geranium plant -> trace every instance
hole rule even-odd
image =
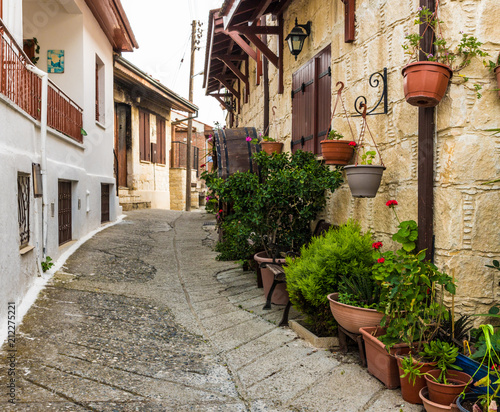
[[[419,348],[422,342],[439,327],[440,321],[448,317],[448,312],[443,304],[444,290],[454,295],[455,286],[450,276],[439,271],[437,267],[429,261],[425,260],[426,255],[425,250],[416,251],[416,242],[418,235],[418,228],[416,222],[412,220],[400,222],[395,209],[398,203],[394,200],[390,200],[386,204],[394,213],[399,223],[397,232],[391,238],[402,246],[399,250],[382,252],[381,247],[373,249],[373,257],[376,261],[373,270],[374,279],[379,282],[381,289],[381,296],[380,303],[377,309],[385,314],[381,325],[386,327],[386,334],[379,338],[389,347],[396,343],[403,342],[411,346],[417,340]],[[437,292],[438,286],[442,288],[439,298]]]

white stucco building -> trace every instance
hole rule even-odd
[[[138,46],[119,0],[102,1],[98,0],[3,0],[0,4],[0,156],[0,186],[3,190],[0,202],[0,327],[6,326],[7,302],[20,303],[41,269],[40,264],[49,255],[54,261],[74,242],[105,222],[115,220],[120,212],[113,173],[114,108],[113,99],[113,52],[131,51]],[[35,62],[39,70],[33,74],[34,67],[29,60]]]

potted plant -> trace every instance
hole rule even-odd
[[[498,393],[500,389],[500,357],[498,352],[493,345],[492,341],[495,334],[492,324],[484,324],[479,326],[482,332],[484,347],[484,353],[479,366],[473,375],[473,379],[482,368],[486,368],[486,375],[473,384],[479,388],[486,388],[483,393],[466,394],[462,393],[457,399],[457,405],[460,411],[467,412],[489,412],[498,410]]]
[[[333,165],[347,165],[352,158],[356,144],[354,141],[342,140],[344,136],[335,130],[333,128],[328,134],[326,139],[320,142],[323,158],[326,164]]]
[[[354,272],[349,275],[342,277],[339,286],[339,292],[331,294],[327,296],[330,304],[330,309],[334,318],[340,326],[351,333],[359,334],[359,328],[364,327],[375,326],[379,325],[384,314],[373,308],[378,304],[380,293],[380,286],[375,283],[371,277],[371,272],[364,273]],[[381,244],[381,242],[376,242],[371,246]]]
[[[368,150],[363,153],[361,157],[361,164],[349,165],[344,167],[346,174],[349,187],[353,197],[366,198],[371,198],[375,197],[380,186],[383,172],[386,168],[383,164],[379,165],[373,164],[376,155],[376,151]],[[364,145],[360,145],[362,146],[364,151]]]
[[[416,356],[414,356],[411,351],[408,355],[396,355],[397,362],[400,375],[401,394],[404,400],[413,404],[421,404],[422,400],[419,394],[421,389],[427,385],[425,379],[422,375],[431,370],[436,366],[436,363],[428,359],[421,353]]]
[[[476,37],[461,32],[462,37],[455,51],[451,49],[446,39],[442,36],[440,28],[441,21],[437,17],[437,12],[431,12],[427,7],[419,7],[415,21],[416,26],[425,25],[426,29],[433,32],[435,51],[433,55],[429,50],[422,50],[421,43],[423,36],[417,33],[405,34],[406,43],[402,45],[405,53],[410,57],[410,61],[418,59],[419,52],[423,52],[427,60],[423,61],[415,61],[406,65],[401,72],[404,78],[404,92],[406,101],[412,105],[420,107],[433,107],[437,105],[445,94],[450,79],[454,73],[458,72],[468,66],[474,57],[484,57],[489,54],[481,50],[482,43],[478,41]],[[472,86],[480,98],[481,86],[476,84]],[[468,79],[462,76],[465,83]]]
[[[278,141],[275,139],[271,137],[267,136],[262,136],[261,138],[260,145],[262,150],[266,153],[270,155],[273,153],[281,153],[283,148],[283,143]]]
[[[425,250],[416,252],[416,242],[418,234],[417,224],[413,220],[400,222],[395,209],[398,203],[393,199],[385,204],[392,209],[399,224],[397,232],[391,238],[400,244],[401,248],[397,251],[382,252],[380,247],[374,250],[373,257],[376,261],[372,269],[373,277],[381,285],[381,297],[377,309],[385,314],[381,322],[382,329],[360,328],[365,340],[368,370],[388,386],[399,385],[399,377],[396,359],[390,356],[390,352],[395,353],[397,348],[408,353],[414,345],[418,352],[422,345],[439,327],[441,320],[448,317],[448,313],[443,304],[444,294],[437,295],[437,287],[455,294],[455,286],[450,276],[439,271],[435,265],[425,259]]]
[[[322,236],[313,238],[309,244],[302,249],[299,257],[293,258],[288,257],[285,269],[287,280],[287,287],[292,304],[306,316],[306,321],[318,336],[333,336],[337,324],[331,313],[327,296],[333,291],[338,291],[343,278],[355,274],[365,277],[370,277],[372,263],[371,252],[372,237],[370,232],[362,234],[360,223],[350,220],[347,223],[337,228],[333,227]]]
[[[486,65],[489,70],[489,71],[494,73],[496,77],[498,88],[498,95],[500,98],[500,53],[497,58],[495,62],[490,60],[489,61]]]

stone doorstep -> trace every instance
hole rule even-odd
[[[289,326],[298,336],[306,341],[316,348],[323,349],[328,349],[339,348],[339,342],[338,337],[318,337],[304,326],[303,320],[300,319],[296,320],[289,320]]]
[[[127,211],[143,209],[151,209],[151,202],[138,202],[122,203],[120,199],[120,207],[121,205],[123,211]]]

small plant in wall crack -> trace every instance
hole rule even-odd
[[[54,264],[51,257],[49,256],[47,256],[45,260],[41,262],[42,271],[45,273],[46,272],[51,269],[54,265]]]

